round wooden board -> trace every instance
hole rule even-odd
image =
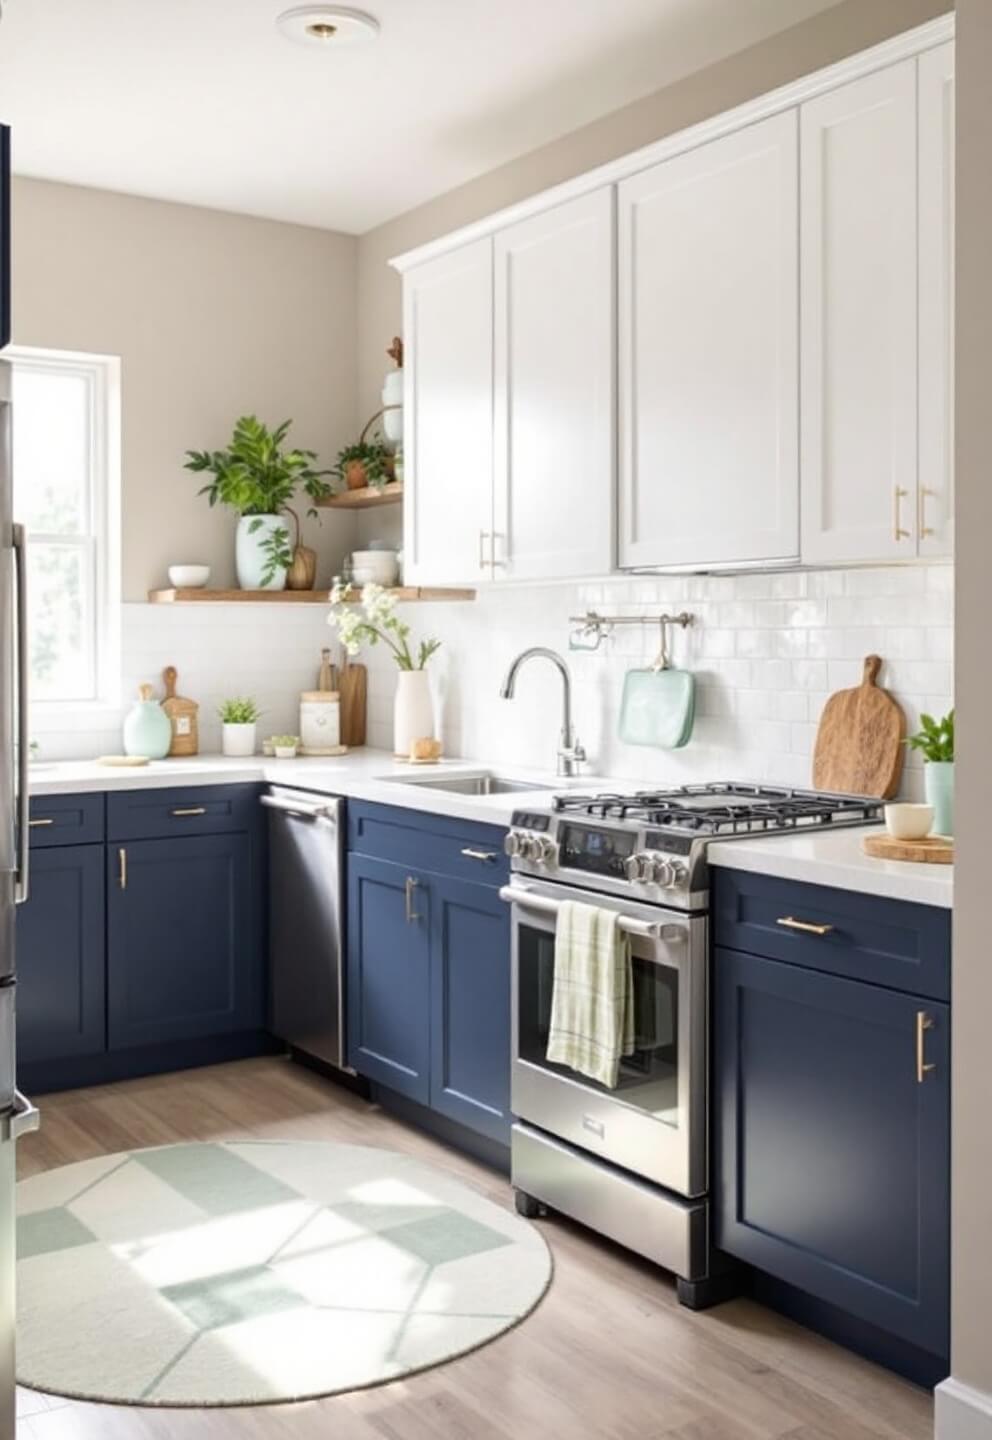
[[[875,858],[922,863],[951,864],[954,860],[954,846],[952,838],[931,836],[916,840],[899,840],[886,833],[866,835],[862,840],[865,853]]]

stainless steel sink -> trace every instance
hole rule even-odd
[[[417,776],[390,777],[393,783],[419,786],[423,788],[474,796],[498,795],[541,790],[550,787],[536,783],[520,781],[489,773],[470,776]]]

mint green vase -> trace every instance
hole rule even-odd
[[[952,837],[954,822],[953,808],[954,792],[954,761],[924,763],[924,771],[926,802],[934,807],[933,834]]]
[[[172,731],[170,719],[157,700],[153,699],[153,691],[151,685],[142,685],[139,689],[139,697],[125,718],[123,726],[123,742],[125,754],[132,756],[142,756],[152,760],[166,758],[171,745]]]

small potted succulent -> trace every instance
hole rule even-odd
[[[296,757],[299,744],[299,737],[295,735],[273,735],[269,742],[276,758],[285,759],[291,759]]]
[[[225,756],[242,758],[254,755],[256,743],[256,726],[261,712],[253,699],[244,697],[234,697],[224,701],[219,710],[222,727],[222,752]]]
[[[927,713],[920,714],[921,730],[907,739],[906,744],[922,753],[924,760],[924,780],[927,803],[934,807],[933,833],[950,837],[953,833],[954,759],[955,739],[954,712],[952,708],[939,722]]]
[[[299,519],[289,506],[299,486],[313,503],[327,498],[332,492],[327,476],[335,472],[315,469],[316,451],[282,448],[292,422],[287,420],[271,431],[254,416],[243,416],[236,422],[229,449],[217,451],[187,451],[185,468],[196,473],[209,472],[214,478],[198,492],[207,495],[211,507],[219,503],[236,511],[240,517],[236,540],[236,570],[241,589],[283,590],[289,576],[292,588],[311,588],[316,557],[301,544]],[[290,514],[296,523],[295,552],[291,547],[285,515]],[[311,507],[307,513],[314,517],[318,512]]]

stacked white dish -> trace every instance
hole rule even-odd
[[[352,575],[355,583],[361,585],[371,583],[389,587],[396,584],[399,572],[398,557],[396,551],[386,550],[370,550],[352,553]]]

